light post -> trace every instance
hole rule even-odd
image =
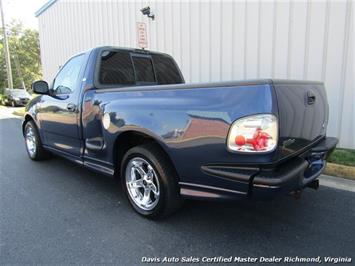
[[[4,38],[4,50],[5,58],[7,73],[8,85],[9,89],[13,89],[13,84],[12,73],[10,57],[8,41],[5,26],[5,22],[3,8],[2,0],[0,0],[0,9],[2,21],[2,26]]]

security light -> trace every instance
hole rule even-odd
[[[151,14],[150,7],[148,6],[143,8],[139,11],[141,11],[143,15],[147,15],[147,17],[152,19],[153,21],[155,17],[155,16],[152,12]]]

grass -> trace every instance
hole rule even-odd
[[[351,179],[355,180],[355,150],[347,149],[335,149],[335,150],[330,156],[327,161],[328,161],[328,163],[326,167],[325,174]]]
[[[328,159],[328,162],[337,164],[349,166],[354,166],[355,168],[355,150],[345,149],[336,149],[330,156]]]

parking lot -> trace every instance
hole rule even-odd
[[[142,257],[187,256],[201,257],[206,256],[237,256],[246,257],[299,256],[314,257],[319,256],[350,257],[354,254],[355,216],[355,193],[348,191],[322,186],[318,191],[306,190],[298,201],[287,195],[272,202],[257,202],[241,201],[233,203],[221,203],[186,201],[184,207],[175,215],[160,221],[150,221],[139,216],[131,209],[120,188],[117,181],[89,171],[58,157],[42,162],[34,162],[28,159],[21,134],[21,120],[10,115],[2,115],[0,122],[0,264],[102,264],[136,265],[142,261]]]

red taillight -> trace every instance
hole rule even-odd
[[[261,114],[242,118],[234,122],[231,127],[228,137],[227,145],[230,150],[244,152],[265,152],[273,150],[276,146],[277,142],[277,120],[275,116],[270,114]]]
[[[258,128],[253,135],[253,138],[249,139],[247,139],[242,135],[238,135],[235,140],[235,142],[238,146],[242,146],[246,144],[246,143],[252,145],[255,151],[256,150],[257,151],[264,150],[267,146],[268,139],[270,138],[269,134],[266,134],[268,133],[262,131],[262,129]]]
[[[245,145],[246,141],[244,136],[242,135],[238,135],[235,139],[235,143],[239,146]]]
[[[268,145],[268,139],[271,137],[265,132],[263,132],[259,127],[254,134],[253,138],[251,142],[249,142],[254,148],[254,149],[259,151],[260,150],[264,150]]]

